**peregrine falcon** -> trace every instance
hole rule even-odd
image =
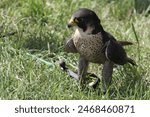
[[[114,64],[123,65],[127,63],[129,63],[133,65],[135,65],[134,61],[128,57],[123,47],[123,45],[127,45],[131,43],[130,42],[122,41],[118,41],[109,33],[105,31],[101,24],[101,22],[95,12],[89,9],[85,8],[81,8],[75,12],[72,16],[68,24],[68,28],[74,27],[75,31],[73,35],[69,39],[65,40],[64,46],[66,51],[68,52],[75,53],[79,53],[80,57],[79,59],[78,70],[78,80],[79,78],[81,84],[85,83],[84,82],[84,79],[87,73],[88,66],[90,62],[94,63],[101,64],[103,65],[102,74],[102,83],[104,92],[106,92],[107,87],[110,83],[112,78],[113,68]]]

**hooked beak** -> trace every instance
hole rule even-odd
[[[73,18],[71,18],[68,24],[68,28],[70,28],[74,26],[77,26],[78,20]]]

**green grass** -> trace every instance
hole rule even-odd
[[[150,33],[150,16],[148,13],[148,9],[144,9],[141,13],[141,7],[139,14],[138,9],[138,5],[135,6],[134,0],[92,0],[45,0],[10,0],[1,0],[0,5],[0,99],[99,99],[97,100],[106,99],[150,99]],[[105,96],[101,92],[101,83],[95,91],[87,86],[84,90],[80,90],[78,82],[75,81],[68,77],[66,73],[62,72],[59,67],[55,62],[60,59],[64,59],[71,68],[77,65],[78,55],[72,54],[68,54],[63,51],[63,40],[70,35],[73,31],[66,28],[67,21],[70,19],[72,13],[76,10],[82,7],[90,8],[95,11],[98,15],[105,30],[111,33],[119,40],[126,40],[134,42],[135,45],[126,47],[128,55],[136,61],[138,65],[136,68],[129,65],[117,66],[114,70],[113,81]],[[101,67],[92,63],[88,71],[96,73],[101,78]],[[53,64],[49,66],[31,57],[26,53],[30,53],[36,56],[52,63]],[[13,35],[8,35],[12,32],[16,33]]]

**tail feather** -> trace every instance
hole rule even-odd
[[[129,45],[133,45],[133,43],[128,41],[119,41],[117,42],[123,46]]]
[[[135,66],[137,66],[136,62],[130,58],[127,58],[127,61],[131,64]]]

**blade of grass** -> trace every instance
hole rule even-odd
[[[138,61],[140,61],[140,45],[138,37],[133,23],[132,24],[132,29],[134,33],[136,41],[138,46],[137,45],[137,49],[138,53],[137,51],[138,55]]]

